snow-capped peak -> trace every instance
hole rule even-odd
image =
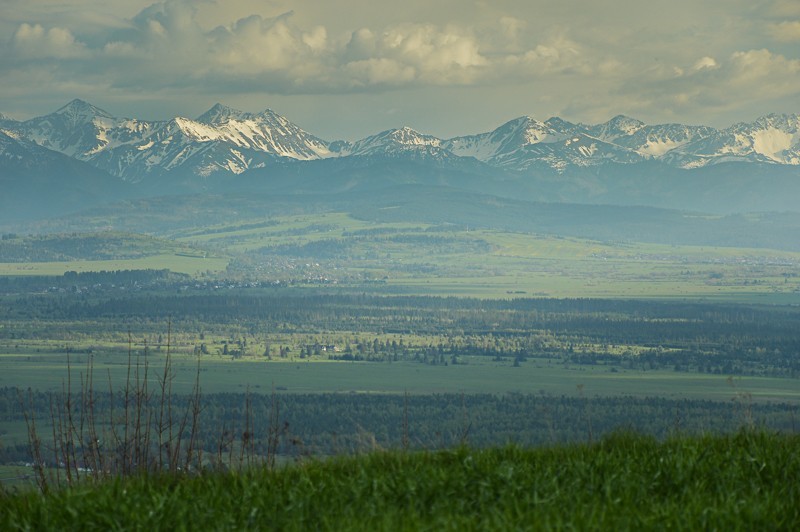
[[[173,126],[184,135],[193,141],[206,142],[216,140],[220,138],[220,132],[212,125],[210,125],[183,117],[177,117],[168,123],[166,127],[168,129]]]
[[[645,127],[644,123],[636,119],[621,114],[616,116],[604,123],[593,126],[589,129],[589,133],[593,136],[608,142],[614,142],[623,137],[630,137]]]
[[[208,124],[220,124],[228,121],[232,119],[238,120],[252,118],[254,115],[224,105],[220,103],[217,103],[195,120],[198,122]]]
[[[773,113],[760,117],[750,124],[737,124],[731,127],[734,129],[749,128],[770,129],[770,128],[783,130],[788,132],[797,131],[800,126],[800,115],[796,114],[778,114]]]
[[[563,131],[553,128],[547,123],[532,118],[528,116],[524,116],[508,122],[495,130],[492,134],[493,139],[503,139],[503,143],[508,147],[515,145],[516,147],[544,142],[552,142],[562,140],[567,131]]]
[[[426,145],[431,145],[438,146],[442,141],[434,136],[423,134],[407,126],[403,126],[399,128],[385,132],[392,140],[405,144]]]
[[[439,138],[421,133],[407,126],[386,130],[357,141],[343,149],[337,147],[341,155],[360,155],[410,153],[416,151],[440,148],[442,142]]]
[[[207,176],[218,171],[235,173],[270,164],[279,158],[307,160],[341,156],[371,156],[430,161],[450,161],[462,157],[471,157],[489,165],[515,172],[550,170],[565,174],[570,168],[633,163],[654,159],[683,169],[730,161],[800,165],[800,115],[767,115],[753,122],[737,124],[723,131],[709,127],[675,124],[649,125],[628,116],[618,115],[604,123],[593,125],[570,122],[555,116],[543,122],[529,116],[521,116],[508,121],[491,131],[444,140],[422,133],[407,126],[383,131],[352,143],[342,141],[329,143],[310,134],[271,109],[255,113],[243,112],[218,103],[194,120],[182,117],[157,122],[115,117],[78,98],[51,114],[22,122],[0,118],[0,127],[10,138],[24,139],[89,163],[130,181],[177,170],[194,175]]]
[[[103,110],[94,106],[86,101],[78,99],[75,99],[53,113],[55,115],[59,115],[64,117],[74,124],[85,122],[89,122],[97,118],[105,118],[110,119],[114,118],[110,114]]]
[[[445,141],[444,146],[455,154],[460,156],[473,157],[479,160],[487,162],[502,154],[512,152],[524,146],[542,141],[555,132],[547,125],[529,116],[522,116],[504,123],[493,131],[474,135],[455,137]]]
[[[800,165],[800,116],[769,114],[749,123],[738,123],[724,130],[715,130],[711,128],[703,128],[703,134],[697,135],[695,140],[665,154],[664,160],[670,164],[689,169],[725,162],[755,162],[777,164]]]
[[[645,126],[644,122],[634,118],[621,114],[619,114],[610,119],[606,124],[617,129],[632,133]]]
[[[771,114],[757,120],[754,124],[757,129],[751,132],[754,151],[772,161],[780,163],[800,164],[800,115],[781,115]]]
[[[257,114],[257,116],[264,118],[269,118],[273,119],[280,118],[284,118],[284,117],[273,110],[274,109],[269,108],[264,109],[264,110]]]
[[[579,126],[575,124],[565,120],[558,117],[551,117],[544,122],[544,124],[554,131],[563,132],[571,132],[576,130]]]

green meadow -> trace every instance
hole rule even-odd
[[[200,276],[204,274],[217,274],[224,271],[229,261],[225,258],[180,255],[176,254],[158,254],[142,258],[134,259],[95,260],[81,260],[58,262],[0,263],[0,276],[60,276],[69,271],[82,272],[112,271],[121,270],[158,270],[167,269],[177,273],[182,273],[194,276]]]
[[[307,461],[279,468],[255,467],[245,471],[196,475],[153,475],[86,483],[42,495],[30,492],[3,494],[0,500],[0,527],[5,529],[96,530],[120,529],[385,530],[477,530],[656,529],[795,530],[800,524],[800,489],[796,480],[800,472],[798,436],[743,432],[734,435],[672,438],[664,442],[627,433],[612,434],[598,443],[525,449],[514,446],[482,450],[465,447],[436,452],[379,452],[322,461]]]
[[[785,250],[687,245],[673,245],[628,241],[603,241],[567,236],[471,228],[457,225],[403,222],[381,222],[358,219],[349,214],[336,212],[285,216],[169,231],[154,241],[122,234],[105,247],[140,255],[135,258],[99,260],[95,257],[66,261],[25,261],[0,263],[0,276],[39,275],[60,275],[67,271],[85,272],[136,269],[167,269],[195,277],[288,282],[299,284],[325,283],[348,289],[395,294],[429,294],[497,298],[520,297],[675,298],[774,303],[800,303],[800,253]],[[163,249],[170,244],[177,249],[168,253]]]
[[[453,393],[482,394],[527,393],[557,396],[602,396],[625,395],[641,397],[649,396],[728,401],[746,393],[751,401],[800,402],[800,392],[796,380],[776,377],[711,375],[661,370],[637,371],[609,365],[579,365],[541,359],[532,359],[516,367],[509,361],[497,362],[485,357],[461,357],[458,364],[431,366],[413,362],[358,362],[315,360],[230,360],[215,356],[200,357],[173,355],[172,361],[176,373],[172,385],[176,393],[191,393],[198,366],[203,393],[218,393],[228,391],[262,393],[325,393],[420,394]],[[75,390],[89,372],[87,355],[71,355],[68,367],[67,354],[0,354],[0,386],[14,386],[21,382],[37,391],[62,392],[70,374]],[[121,352],[105,353],[101,351],[91,356],[95,386],[104,391],[110,385],[116,390],[122,389],[128,375],[127,356]],[[150,382],[155,385],[163,368],[164,356],[162,352],[148,355]],[[138,358],[142,376],[144,367],[143,358]]]

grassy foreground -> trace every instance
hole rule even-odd
[[[299,464],[272,471],[261,469],[237,473],[212,473],[191,477],[143,477],[69,488],[43,496],[37,493],[5,493],[0,501],[0,530],[120,530],[270,529],[291,530],[499,530],[522,529],[651,529],[800,530],[800,436],[745,432],[735,435],[672,439],[664,442],[632,434],[615,434],[596,444],[530,449],[514,447],[480,450],[465,447],[449,451],[412,453],[384,452]]]

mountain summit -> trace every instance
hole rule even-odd
[[[180,117],[165,121],[149,121],[116,117],[78,98],[49,115],[22,122],[0,119],[0,126],[14,136],[80,160],[131,182],[171,175],[184,180],[240,174],[254,168],[268,167],[278,161],[284,162],[381,156],[419,161],[476,160],[504,172],[566,175],[582,169],[616,167],[655,161],[677,169],[691,169],[731,162],[800,166],[800,118],[796,115],[770,115],[722,130],[704,126],[673,124],[650,125],[621,114],[602,124],[586,125],[552,117],[543,122],[526,115],[513,119],[488,132],[442,139],[406,127],[384,131],[354,142],[321,140],[270,109],[257,113],[243,112],[218,103],[195,119]]]
[[[641,205],[720,212],[797,210],[796,198],[800,196],[800,116],[772,114],[722,130],[702,125],[666,124],[649,125],[623,114],[597,125],[574,123],[555,116],[542,121],[523,115],[486,132],[444,139],[405,127],[389,129],[353,142],[322,140],[269,108],[253,114],[217,104],[195,119],[180,116],[161,122],[117,117],[82,100],[74,100],[53,113],[23,121],[0,119],[0,180],[4,179],[5,209],[27,216],[19,198],[29,198],[32,185],[52,193],[46,212],[58,212],[65,197],[76,205],[91,204],[90,198],[215,192],[339,194],[354,191],[376,191],[392,186],[433,186],[517,199],[598,204]]]
[[[218,125],[233,119],[240,119],[238,120],[253,118],[252,114],[237,110],[219,103],[218,103],[198,117],[196,121],[201,123]]]
[[[251,168],[261,167],[278,158],[302,160],[315,159],[329,156],[328,143],[306,132],[285,118],[268,109],[258,114],[242,112],[220,104],[215,105],[196,120],[180,117],[165,121],[145,121],[127,118],[118,118],[82,100],[76,99],[51,114],[11,125],[14,134],[42,146],[88,163],[100,169],[133,182],[169,174],[176,175],[185,180],[194,176],[207,177],[214,174],[239,174]]]

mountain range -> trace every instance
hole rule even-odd
[[[705,126],[674,124],[650,125],[622,115],[597,125],[574,123],[555,117],[542,121],[523,115],[488,132],[443,139],[404,127],[381,132],[353,142],[322,140],[269,109],[259,113],[243,112],[218,104],[195,119],[178,117],[160,122],[117,117],[82,100],[74,100],[53,113],[19,122],[0,115],[0,176],[7,191],[5,203],[13,202],[15,184],[24,175],[35,175],[43,190],[68,188],[85,201],[171,193],[257,189],[294,193],[308,190],[338,192],[379,187],[385,184],[433,184],[510,197],[544,201],[633,204],[712,211],[797,210],[794,199],[800,197],[800,115],[773,114],[723,129]]]

